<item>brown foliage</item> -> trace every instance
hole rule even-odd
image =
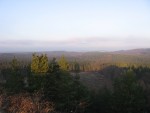
[[[37,97],[40,95],[36,95],[34,99],[34,94],[33,97],[28,94],[16,94],[18,95],[7,96],[7,98],[3,98],[5,97],[2,95],[0,95],[0,107],[4,108],[5,105],[5,108],[8,112],[13,113],[50,113],[54,111],[54,104],[52,102],[41,100],[41,97]]]

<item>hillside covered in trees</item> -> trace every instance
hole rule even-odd
[[[69,70],[73,70],[73,66],[76,60],[79,63],[81,72],[82,71],[95,71],[100,70],[106,67],[111,65],[115,65],[119,67],[126,67],[133,66],[137,67],[139,66],[150,67],[150,49],[136,49],[132,50],[129,50],[109,52],[68,52],[62,51],[44,52],[37,52],[37,54],[46,54],[48,58],[48,60],[50,60],[55,57],[57,60],[61,58],[61,56],[63,56],[67,59],[69,67]],[[14,57],[14,56],[20,61],[20,65],[25,66],[23,65],[28,65],[31,63],[32,55],[34,53],[0,53],[0,62],[1,67],[6,67],[10,66],[10,63],[9,63]]]
[[[144,51],[144,53],[138,50],[131,50],[136,52],[135,54],[131,54],[132,52],[125,51],[109,52],[108,53],[96,52],[79,53],[73,52],[50,52],[49,54],[43,53],[25,53],[1,54],[0,75],[0,89],[1,93],[0,98],[0,109],[1,109],[8,113],[75,113],[150,113],[150,81],[149,53],[149,49]]]

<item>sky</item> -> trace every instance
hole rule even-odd
[[[131,49],[140,48],[150,48],[150,0],[0,0],[0,52],[17,52],[40,51],[110,51]]]

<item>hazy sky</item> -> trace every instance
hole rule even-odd
[[[0,52],[28,51],[53,51],[57,50],[78,51],[96,51],[107,50],[107,51],[124,49],[143,48],[150,48],[150,0],[0,0]]]

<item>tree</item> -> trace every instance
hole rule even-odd
[[[19,61],[14,57],[11,63],[11,70],[10,75],[6,80],[6,82],[5,87],[7,91],[13,93],[17,93],[23,90],[24,88],[24,84],[23,77],[20,72],[19,69]]]
[[[80,67],[79,62],[78,64],[75,60],[74,65],[74,70],[77,75],[80,71]]]
[[[114,105],[113,109],[115,113],[143,113],[145,109],[145,102],[144,93],[142,88],[138,83],[133,72],[130,70],[126,72],[124,76],[116,79],[115,80],[113,85],[114,89],[113,95]]]
[[[57,62],[56,59],[57,58],[53,58],[50,63],[50,65],[49,69],[50,73],[58,73],[60,69],[59,70],[60,67]]]
[[[79,62],[78,64],[75,60],[74,65],[74,71],[76,74],[75,79],[80,79],[79,73],[80,71],[80,67]]]
[[[34,53],[32,57],[31,68],[31,72],[36,73],[44,73],[48,72],[49,68],[47,55],[45,54],[44,56],[43,54],[40,56],[39,56],[35,54]]]
[[[60,67],[60,69],[63,69],[61,70],[67,71],[69,69],[69,65],[67,61],[63,55],[58,62],[58,63]]]
[[[39,65],[39,69],[41,73],[45,73],[48,72],[49,68],[48,62],[48,58],[47,58],[46,54],[44,55],[42,55],[39,57],[40,61]]]
[[[66,71],[61,71],[58,73],[49,73],[49,75],[44,76],[46,77],[43,87],[44,95],[46,99],[46,100],[50,100],[54,102],[55,104],[56,110],[61,111],[65,113],[68,113],[72,111],[72,112],[77,113],[81,113],[78,111],[83,110],[84,110],[86,106],[88,98],[88,90],[78,81],[73,79],[73,77]]]
[[[87,110],[86,113],[112,113],[112,94],[111,90],[107,89],[107,87],[102,87],[104,88],[100,88],[99,91],[94,92],[94,91],[91,92],[90,101],[91,104],[89,105]]]
[[[39,58],[35,53],[32,55],[31,68],[31,72],[36,73],[39,71]]]
[[[13,71],[17,71],[19,67],[19,63],[17,59],[15,57],[15,55],[11,62],[11,67]]]

